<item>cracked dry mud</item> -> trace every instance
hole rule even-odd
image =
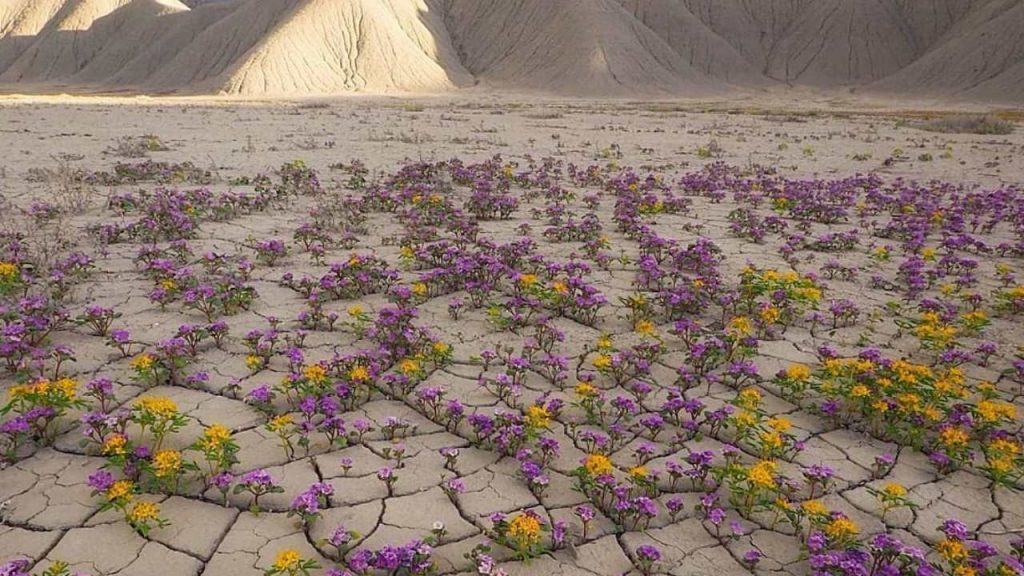
[[[290,372],[287,358],[277,353],[263,370],[250,370],[242,336],[278,317],[284,332],[294,333],[306,299],[280,282],[283,273],[320,278],[329,268],[314,262],[291,237],[319,201],[307,196],[222,221],[204,220],[189,245],[196,256],[211,252],[252,259],[255,239],[284,238],[289,253],[273,265],[257,264],[248,282],[258,294],[250,309],[224,318],[231,334],[220,347],[204,342],[186,372],[206,371],[209,379],[196,385],[139,386],[129,359],[82,327],[63,326],[50,339],[75,351],[64,372],[81,383],[109,377],[116,405],[127,407],[146,395],[170,398],[189,421],[163,445],[183,451],[213,423],[228,427],[239,447],[235,475],[263,467],[284,490],[260,498],[261,513],[252,513],[248,493],[222,495],[193,480],[182,481],[174,495],[151,491],[135,498],[158,503],[169,524],[140,536],[117,511],[101,511],[87,479],[107,462],[96,444],[82,446],[78,409],[59,421],[59,433],[49,447],[29,442],[0,473],[0,560],[26,556],[39,571],[59,560],[94,575],[257,575],[272,567],[280,551],[290,549],[326,568],[338,565],[337,550],[324,542],[339,525],[357,533],[350,548],[374,550],[428,537],[439,521],[446,532],[433,546],[434,569],[441,574],[478,573],[467,554],[493,538],[493,513],[535,512],[546,524],[565,522],[570,544],[524,563],[506,546],[494,545],[490,553],[508,574],[592,575],[641,574],[638,548],[651,544],[661,552],[651,571],[676,575],[809,574],[805,536],[763,510],[745,514],[722,498],[726,516],[718,526],[694,510],[702,493],[688,481],[670,482],[666,464],[700,450],[720,451],[736,439],[724,430],[674,442],[675,425],[653,436],[638,423],[666,400],[687,353],[670,320],[654,318],[664,352],[642,379],[654,387],[609,455],[621,480],[636,463],[635,450],[645,442],[655,447],[645,469],[661,472],[651,493],[658,512],[642,530],[619,525],[599,510],[585,531],[574,509],[589,502],[573,475],[588,451],[572,424],[583,420],[572,385],[589,372],[608,399],[631,394],[593,366],[595,341],[608,334],[621,349],[640,342],[621,300],[635,293],[639,245],[614,227],[615,194],[564,177],[556,184],[576,193],[566,210],[582,216],[584,195],[601,192],[595,211],[615,259],[605,270],[593,264],[586,279],[608,299],[593,326],[558,315],[551,322],[566,335],[553,349],[568,358],[569,382],[560,388],[538,371],[527,372],[514,405],[477,383],[482,373],[495,378],[500,361],[484,371],[480,358],[487,350],[522,349],[526,335],[500,330],[487,321],[487,309],[466,309],[456,321],[449,316],[450,293],[417,300],[416,324],[453,348],[450,364],[428,367],[414,389],[441,386],[470,413],[522,410],[536,402],[560,398],[567,404],[542,433],[559,442],[559,453],[544,467],[549,486],[541,492],[524,479],[518,460],[477,439],[468,423],[447,427],[414,398],[377,385],[371,398],[340,414],[348,425],[365,418],[375,430],[345,446],[328,445],[319,433],[289,456],[266,426],[269,417],[244,399],[261,385],[275,385]],[[902,126],[878,113],[759,116],[604,104],[425,101],[422,106],[388,100],[356,99],[322,106],[248,104],[235,107],[166,101],[118,107],[65,101],[0,104],[6,154],[0,161],[5,229],[36,239],[62,231],[95,260],[95,272],[74,286],[65,303],[73,316],[90,304],[112,308],[122,315],[113,322],[148,350],[204,317],[174,301],[163,308],[149,299],[154,284],[134,261],[142,243],[125,241],[100,248],[83,230],[119,217],[104,205],[110,194],[159,189],[154,182],[98,188],[90,209],[36,225],[25,212],[36,201],[56,201],[51,183],[29,181],[28,169],[53,165],[50,153],[81,154],[74,166],[104,171],[123,158],[103,153],[117,138],[157,134],[170,150],[149,153],[156,161],[191,161],[214,172],[213,193],[253,190],[231,180],[272,171],[298,158],[319,173],[323,189],[345,195],[349,175],[328,166],[359,158],[374,178],[393,173],[407,162],[460,158],[469,165],[499,154],[519,172],[548,156],[567,164],[658,174],[670,191],[691,201],[685,212],[645,217],[657,234],[685,245],[704,235],[721,249],[723,289],[735,288],[745,266],[816,274],[833,255],[858,274],[852,279],[823,279],[825,299],[851,299],[861,310],[859,322],[832,330],[799,322],[760,340],[751,359],[765,417],[785,415],[803,449],[779,458],[778,473],[800,480],[802,468],[820,464],[834,469],[834,481],[821,503],[855,521],[863,538],[886,532],[942,561],[935,550],[943,521],[955,518],[1008,554],[1013,532],[1024,527],[1024,496],[1017,486],[995,486],[978,464],[940,474],[924,451],[887,440],[859,425],[840,425],[818,411],[816,402],[783,397],[775,375],[795,363],[818,368],[822,344],[846,357],[876,345],[885,356],[933,365],[937,357],[894,323],[886,303],[901,296],[870,284],[873,273],[895,278],[899,258],[882,263],[871,257],[878,245],[900,243],[861,233],[859,246],[836,255],[804,250],[788,263],[780,253],[785,234],[768,234],[762,244],[735,235],[727,216],[745,200],[686,194],[678,179],[710,162],[698,149],[715,140],[720,160],[735,166],[775,166],[785,178],[840,178],[873,171],[885,181],[939,179],[972,189],[1014,187],[1024,172],[1024,136],[933,135]],[[991,381],[998,399],[1021,408],[1021,383],[1008,371],[1024,339],[1019,317],[994,314],[982,337],[1001,346],[986,365],[964,363],[966,386]],[[556,242],[544,237],[546,198],[525,199],[509,220],[480,221],[480,237],[504,245],[527,233],[545,259],[562,262],[582,255],[580,242]],[[324,262],[346,261],[351,253],[374,255],[399,271],[399,283],[414,284],[425,270],[402,266],[400,248],[390,240],[407,229],[396,213],[373,211],[355,248],[328,247]],[[310,329],[303,345],[306,366],[376,347],[341,324],[333,330]],[[318,481],[334,487],[324,510],[305,526],[288,513],[294,497]],[[1023,275],[1020,256],[980,256],[973,291],[986,295],[998,289],[997,262]],[[695,386],[685,393],[713,410],[734,401],[738,390],[722,382]],[[913,507],[897,507],[883,514],[875,491],[895,482],[905,487]],[[381,293],[325,305],[343,316],[353,303],[373,314],[390,305]],[[1008,223],[979,238],[992,245],[1016,241]],[[814,234],[857,229],[856,218],[813,228]],[[412,426],[393,440],[381,430],[395,416]],[[713,328],[723,315],[718,307],[690,315]],[[394,467],[397,480],[390,491],[377,477],[383,467]],[[441,487],[451,478],[461,478],[465,490],[450,497]],[[877,474],[875,459],[889,452],[896,458],[891,468]],[[460,208],[470,189],[456,185],[450,200]],[[672,516],[667,501],[681,494],[685,510]],[[453,466],[438,451],[450,446],[460,450]],[[14,373],[0,372],[4,391],[17,384]],[[753,549],[763,556],[754,568],[743,558]],[[299,414],[278,396],[272,409]],[[756,462],[757,452],[744,446],[743,462]],[[906,153],[894,163],[882,164],[898,147]],[[742,535],[730,535],[732,521],[743,526]],[[395,444],[405,448],[396,467]],[[1015,418],[1004,427],[1018,436]],[[939,297],[937,284],[924,296]]]

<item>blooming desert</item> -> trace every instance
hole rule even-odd
[[[353,139],[352,147],[273,150],[251,167],[253,150],[229,150],[202,169],[185,143],[157,152],[159,159],[79,158],[52,169],[7,166],[34,177],[3,201],[6,221],[0,235],[0,422],[1,574],[532,574],[635,574],[1024,575],[1024,449],[1020,413],[1024,388],[1024,189],[996,177],[921,177],[901,154],[871,166],[813,159],[812,138],[750,133],[779,149],[776,163],[709,158],[699,147],[664,154],[580,145],[566,150],[559,138],[441,150],[412,159],[409,142]],[[469,113],[456,107],[429,112],[442,124]],[[780,146],[790,139],[806,147],[797,160]],[[670,140],[653,123],[650,143]],[[316,119],[320,109],[292,109]]]

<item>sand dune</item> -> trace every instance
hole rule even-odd
[[[262,95],[333,94],[354,91],[383,93],[451,91],[476,85],[487,89],[532,91],[585,96],[698,95],[769,86],[802,85],[849,90],[930,94],[1010,101],[1024,98],[1024,5],[1018,0],[475,0],[27,0],[1,0],[0,5],[0,89],[52,85],[67,89]]]

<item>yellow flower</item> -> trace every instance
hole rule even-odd
[[[418,373],[420,369],[419,361],[409,358],[407,358],[402,360],[399,364],[399,369],[403,374],[408,375]]]
[[[301,561],[301,556],[297,550],[287,549],[279,552],[276,556],[273,565],[274,568],[279,571],[287,571],[296,569]]]
[[[596,368],[600,370],[609,368],[612,364],[612,359],[610,355],[606,354],[597,354],[593,360],[593,364]]]
[[[840,516],[835,518],[825,526],[824,531],[830,538],[837,539],[842,539],[848,537],[854,536],[859,533],[859,527],[851,519]]]
[[[9,281],[19,276],[19,269],[17,265],[11,262],[0,262],[0,280]]]
[[[438,355],[445,355],[450,351],[451,347],[450,345],[442,341],[435,341],[432,346],[434,353]]]
[[[170,418],[177,414],[178,410],[177,406],[171,399],[164,397],[149,396],[140,399],[135,402],[135,407],[141,410],[159,418]]]
[[[108,489],[106,495],[109,501],[122,500],[132,500],[134,489],[134,485],[132,481],[123,479],[115,482]]]
[[[736,414],[735,419],[737,426],[748,428],[757,424],[757,416],[752,412],[745,410],[741,410]]]
[[[263,366],[263,360],[261,356],[255,355],[247,355],[245,362],[247,367],[251,370],[255,370]]]
[[[152,366],[154,359],[151,354],[144,353],[137,356],[130,362],[130,366],[137,371],[143,371],[147,370]]]
[[[327,370],[320,364],[314,364],[305,368],[302,375],[307,379],[314,382],[321,382],[327,378]]]
[[[956,564],[967,558],[968,554],[966,548],[963,543],[958,540],[948,539],[942,540],[936,544],[935,549],[942,557],[952,564]]]
[[[797,363],[789,366],[786,370],[786,375],[790,380],[799,381],[803,381],[807,379],[811,376],[811,370],[807,365]]]
[[[933,261],[936,256],[936,252],[935,248],[930,247],[922,248],[921,254],[922,258],[926,261]]]
[[[870,389],[864,384],[857,384],[851,388],[850,392],[850,396],[854,398],[863,398],[869,396],[871,393]]]
[[[747,471],[748,479],[756,486],[762,488],[774,488],[776,483],[773,475],[777,466],[775,462],[767,460],[761,460]]]
[[[979,401],[975,407],[978,413],[985,422],[989,423],[993,423],[1002,419],[1013,420],[1016,418],[1016,409],[1014,405],[1008,403],[992,400],[985,399]]]
[[[1017,455],[1021,450],[1020,444],[1016,441],[1005,438],[995,438],[989,442],[987,448],[991,451],[1012,455]]]
[[[282,414],[272,419],[267,425],[267,429],[274,433],[278,433],[285,429],[289,425],[293,422],[293,418],[291,414]]]
[[[412,247],[408,246],[403,246],[400,250],[400,254],[402,258],[411,259],[414,255],[414,251]]]
[[[551,415],[545,407],[538,405],[530,405],[526,411],[526,422],[528,426],[535,429],[546,428],[549,426],[551,419]]]
[[[177,284],[175,280],[170,278],[162,279],[158,283],[160,287],[167,291],[171,291],[177,288]]]
[[[613,473],[613,467],[611,461],[606,456],[599,454],[589,454],[584,461],[584,466],[587,472],[592,476],[598,476]]]
[[[522,287],[527,288],[537,283],[538,277],[534,274],[521,274],[518,279],[518,282]]]
[[[803,503],[801,507],[808,514],[814,516],[825,516],[829,514],[828,508],[819,500],[808,500]]]
[[[231,431],[224,426],[219,424],[213,424],[204,431],[202,442],[204,447],[208,449],[218,449],[231,438]]]
[[[610,350],[613,346],[613,341],[611,336],[603,335],[597,339],[597,345],[598,349],[603,350]]]
[[[133,505],[129,514],[130,519],[135,523],[145,522],[146,521],[155,519],[158,517],[160,509],[158,504],[144,501],[139,501]]]
[[[522,547],[527,547],[540,541],[542,527],[537,517],[532,514],[526,513],[522,513],[515,517],[508,525],[507,534],[511,537],[519,542]]]
[[[782,437],[778,432],[772,431],[766,431],[761,434],[760,439],[763,448],[769,450],[778,450],[782,448],[784,444]]]
[[[575,394],[581,398],[590,398],[598,396],[598,391],[596,387],[589,383],[580,381],[575,388]]]
[[[347,312],[349,316],[356,317],[362,315],[364,311],[363,307],[357,304],[353,304],[347,308]]]
[[[779,432],[785,432],[789,430],[792,426],[791,422],[786,418],[782,416],[777,416],[768,420],[768,425],[775,430]]]
[[[153,467],[155,476],[159,478],[163,478],[177,473],[181,469],[182,459],[180,452],[171,448],[166,450],[162,450],[156,453],[153,458]]]
[[[370,376],[368,369],[365,366],[358,365],[349,370],[349,379],[355,382],[364,382],[368,380]]]
[[[124,455],[126,450],[127,438],[121,434],[113,434],[106,438],[102,446],[102,453],[105,455]]]
[[[412,285],[411,290],[414,295],[418,296],[422,296],[427,294],[428,288],[426,284],[422,282],[417,282]]]
[[[632,468],[629,471],[630,476],[637,479],[646,479],[648,474],[646,467],[640,465]]]
[[[565,282],[561,281],[555,281],[552,285],[553,290],[560,295],[564,295],[568,293],[568,286]]]
[[[58,380],[54,384],[58,390],[59,389],[65,398],[72,399],[76,396],[77,390],[77,381],[73,379],[64,377]]]
[[[776,307],[772,306],[768,306],[760,311],[760,317],[763,322],[767,324],[772,324],[778,321],[781,316],[781,311]]]
[[[997,456],[987,457],[988,466],[991,470],[993,472],[997,474],[1005,474],[1011,471],[1014,467],[1013,459],[1007,455],[995,455]]]
[[[749,410],[754,410],[759,406],[763,395],[755,388],[751,387],[747,387],[740,391],[737,397],[736,404]]]
[[[888,484],[884,487],[883,491],[887,496],[895,498],[906,496],[907,490],[904,486],[898,483],[893,482]]]
[[[750,319],[744,316],[738,316],[730,320],[726,333],[731,336],[739,338],[745,337],[751,335],[755,329]]]
[[[964,446],[969,442],[969,435],[967,431],[960,427],[950,426],[940,431],[939,438],[943,445],[950,447]]]
[[[654,336],[656,333],[656,329],[655,325],[652,321],[648,320],[641,320],[636,323],[635,332],[643,336]]]

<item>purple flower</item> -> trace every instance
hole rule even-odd
[[[750,549],[744,554],[743,559],[748,565],[752,566],[758,563],[762,557],[761,552],[755,549]]]
[[[98,470],[88,476],[88,485],[98,492],[104,492],[112,486],[115,480],[112,474],[105,470]]]
[[[968,527],[962,522],[955,519],[948,519],[941,524],[940,531],[942,532],[948,537],[952,539],[962,540],[966,540],[968,536]]]
[[[654,546],[645,544],[637,547],[636,552],[637,558],[644,562],[651,563],[658,561],[661,557],[661,552]]]
[[[574,513],[584,522],[588,522],[592,520],[595,516],[594,510],[590,507],[586,505],[579,505],[574,508]]]

